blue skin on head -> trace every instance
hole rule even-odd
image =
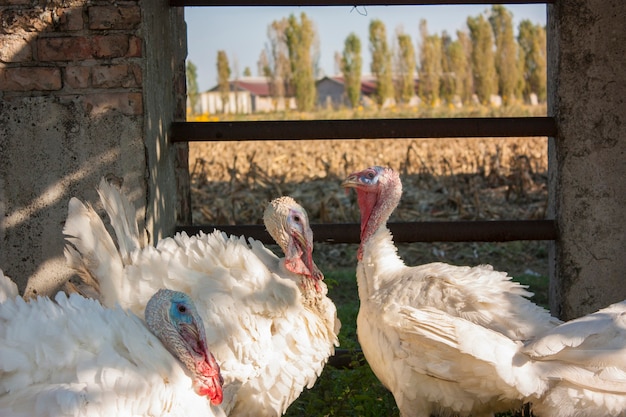
[[[171,304],[169,314],[172,322],[177,323],[184,323],[191,324],[194,320],[193,315],[196,314],[193,305],[190,298],[186,294],[178,292],[173,292],[171,300]]]

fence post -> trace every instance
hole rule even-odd
[[[626,64],[623,43],[626,38],[626,26],[623,18],[626,14],[626,3],[621,0],[580,0],[576,1],[558,1],[548,7],[548,97],[549,115],[554,116],[557,124],[558,136],[549,140],[549,151],[551,212],[557,223],[559,239],[551,249],[551,286],[550,303],[553,313],[564,319],[571,319],[594,311],[609,304],[626,298],[626,87],[623,74]]]

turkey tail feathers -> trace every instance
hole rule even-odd
[[[128,199],[123,196],[119,188],[111,184],[104,178],[102,178],[97,190],[104,208],[108,215],[119,245],[119,252],[125,265],[130,264],[130,254],[135,250],[143,247],[141,235],[140,236],[136,219],[136,211]]]
[[[103,179],[97,190],[118,239],[119,250],[100,217],[90,204],[84,204],[76,198],[71,198],[68,207],[68,214],[63,231],[67,242],[64,252],[68,266],[74,270],[82,281],[84,287],[91,288],[97,293],[100,300],[117,299],[117,293],[120,289],[119,280],[123,279],[124,264],[129,263],[132,250],[140,248],[140,239],[137,225],[132,207],[121,195],[119,190]],[[83,296],[94,297],[93,293],[86,293],[78,289]]]

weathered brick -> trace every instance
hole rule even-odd
[[[57,37],[41,38],[37,40],[37,53],[39,61],[66,61],[83,60],[93,58],[94,52],[91,39],[79,36],[80,37]]]
[[[65,68],[65,82],[67,86],[77,89],[90,87],[91,83],[91,68],[82,66],[71,66],[71,65]]]
[[[0,69],[0,90],[11,91],[45,91],[58,90],[62,88],[61,71],[59,68],[40,67],[20,67],[18,68],[10,68]]]
[[[129,67],[133,74],[135,80],[138,85],[141,85],[143,81],[143,75],[141,67],[139,65],[131,64]]]
[[[0,35],[0,54],[0,61],[7,63],[12,62],[25,62],[32,61],[33,56],[31,42],[33,36],[13,35]]]
[[[91,58],[115,58],[127,56],[129,49],[129,35],[121,34],[95,36],[90,38],[81,36],[69,37],[53,37],[41,38],[37,40],[38,59],[42,61],[66,61],[83,60]]]
[[[134,71],[127,65],[111,65],[109,66],[97,66],[92,68],[92,86],[98,88],[113,88],[122,87],[129,88],[138,86]]]
[[[113,58],[126,56],[129,49],[129,36],[122,34],[115,34],[113,35],[95,36],[92,38],[93,44],[93,56],[97,58]]]
[[[44,10],[37,8],[33,9],[29,8],[27,9],[3,9],[0,15],[0,30],[5,34],[29,32],[43,32],[51,29],[53,21],[52,10]]]
[[[129,49],[126,55],[126,57],[141,57],[142,55],[142,39],[138,37],[132,35],[129,39]]]
[[[89,24],[89,28],[95,30],[124,29],[136,29],[139,25],[141,21],[141,14],[140,7],[136,6],[93,6],[88,8]]]
[[[26,5],[31,3],[31,1],[29,0],[2,0],[2,1],[0,4],[5,5]]]
[[[142,97],[141,93],[123,93],[102,93],[85,95],[82,98],[86,111],[93,116],[98,116],[113,111],[118,111],[124,114],[131,115],[141,115],[143,111],[142,101]]]
[[[75,31],[82,30],[84,23],[82,11],[82,8],[61,8],[56,10],[56,14],[58,19],[58,26],[60,30],[69,31]]]

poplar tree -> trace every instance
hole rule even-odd
[[[523,86],[523,94],[527,99],[531,93],[535,93],[542,102],[546,100],[547,67],[546,64],[546,36],[545,29],[539,25],[535,25],[528,20],[524,20],[519,24],[518,35],[518,42],[521,52],[521,56],[523,63],[522,77],[524,81]]]
[[[455,51],[455,45],[451,38],[445,30],[441,35],[442,57],[442,65],[441,63],[442,73],[440,85],[440,97],[446,102],[451,103],[456,93],[456,88],[457,80],[452,61],[454,54],[458,51]]]
[[[196,109],[199,96],[199,90],[197,78],[197,68],[191,60],[187,60],[186,65],[186,74],[187,96],[189,100],[190,110],[190,114],[196,114]]]
[[[305,13],[301,13],[300,18],[300,23],[294,15],[290,15],[287,26],[285,30],[285,37],[288,50],[295,97],[298,109],[302,111],[310,111],[314,109],[316,92],[314,74],[314,63],[312,57],[312,48],[314,45],[315,33],[315,29],[312,21],[307,17]]]
[[[536,46],[534,49],[535,54],[533,58],[536,65],[533,73],[533,77],[531,77],[531,83],[538,96],[540,101],[545,102],[547,98],[547,39],[545,26],[535,25],[535,37],[534,37]]]
[[[495,59],[495,65],[498,78],[498,90],[505,104],[509,104],[513,102],[519,85],[518,56],[517,46],[514,35],[512,19],[512,15],[503,5],[493,5],[489,19],[495,39],[496,50]]]
[[[452,57],[451,61],[454,72],[456,76],[456,94],[459,96],[463,103],[469,103],[474,92],[473,73],[471,65],[472,47],[472,42],[467,32],[461,31],[457,31],[457,40],[452,48]]]
[[[285,36],[285,32],[287,25],[287,19],[280,19],[282,20],[272,22],[268,27],[267,36],[268,34],[268,42],[266,45],[266,52],[265,56],[269,60],[263,69],[263,74],[269,78],[269,87],[270,93],[273,99],[274,108],[277,109],[281,100],[293,90],[290,88],[291,72]]]
[[[439,102],[439,98],[442,68],[442,55],[441,38],[437,35],[429,35],[426,20],[422,19],[419,26],[422,41],[420,51],[419,86],[419,95],[423,103],[434,105]]]
[[[396,95],[400,102],[408,103],[414,94],[415,52],[410,35],[400,32],[397,35],[397,45],[398,45],[396,61],[396,71],[397,82]]]
[[[497,94],[497,76],[495,67],[494,46],[493,37],[491,27],[482,14],[477,17],[468,17],[467,22],[470,31],[470,35],[472,42],[472,50],[471,61],[473,73],[475,93],[482,104],[489,104],[491,95]]]
[[[229,81],[231,72],[229,65],[228,58],[224,50],[219,50],[217,56],[218,88],[222,102],[222,111],[226,113],[229,102],[230,89],[230,85]]]
[[[370,66],[372,74],[376,77],[377,83],[375,95],[375,100],[379,107],[382,107],[387,98],[393,97],[393,90],[391,66],[391,54],[388,46],[386,34],[386,29],[384,24],[381,20],[375,19],[370,22],[369,29],[369,34],[370,50],[372,58]]]
[[[358,107],[361,91],[362,60],[361,53],[361,42],[358,36],[354,33],[350,33],[344,42],[344,47],[343,54],[341,58],[341,71],[343,75],[346,94],[352,108]]]
[[[263,49],[260,54],[257,63],[257,74],[258,76],[269,77],[271,70],[269,59],[267,54],[266,49]]]

